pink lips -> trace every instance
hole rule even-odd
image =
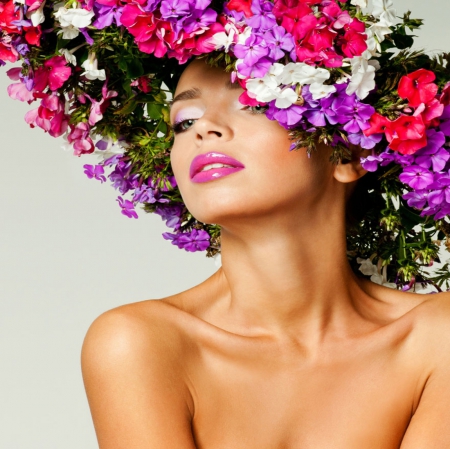
[[[202,154],[195,157],[192,162],[190,168],[190,177],[192,182],[199,183],[207,182],[221,178],[244,169],[245,167],[242,163],[224,154],[212,152],[208,153]],[[229,167],[208,167],[207,166],[212,164],[223,164]],[[202,171],[206,166],[208,168],[204,171]]]

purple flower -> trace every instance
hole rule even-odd
[[[206,231],[202,230],[193,229],[192,231],[173,234],[169,233],[163,233],[163,238],[167,240],[171,240],[173,245],[177,246],[181,249],[191,252],[202,251],[206,250],[209,246],[210,242],[210,236]]]
[[[419,166],[410,166],[405,168],[403,172],[399,176],[400,181],[416,190],[421,190],[426,188],[433,183],[433,174],[427,170]]]
[[[142,186],[136,188],[133,195],[133,202],[148,203],[152,204],[157,202],[162,203],[168,203],[169,201],[168,199],[161,196],[161,192],[157,189],[155,189],[148,185],[143,184]]]
[[[212,24],[216,22],[217,16],[217,12],[209,8],[205,10],[194,10],[194,12],[183,20],[181,20],[175,24],[178,31],[182,29],[189,34],[198,30],[208,27]]]
[[[373,154],[374,155],[370,155],[366,158],[361,158],[361,164],[364,169],[370,172],[373,172],[377,171],[379,163],[383,160],[382,156]]]
[[[124,200],[120,195],[117,200],[121,208],[121,213],[126,216],[130,218],[135,218],[137,220],[138,216],[134,208],[134,204],[130,201],[128,200]]]
[[[285,51],[289,52],[294,49],[295,43],[293,36],[289,33],[287,33],[284,27],[279,26],[275,26],[269,30],[264,33],[264,39],[267,45],[270,50],[269,57],[275,61],[277,61],[285,56]]]
[[[275,16],[272,13],[273,7],[273,3],[266,1],[257,1],[253,1],[252,4],[251,9],[254,15],[247,19],[247,24],[255,30],[262,31],[268,30],[273,27],[277,24]]]
[[[298,125],[303,118],[303,114],[307,108],[302,106],[296,105],[295,104],[285,109],[278,109],[275,105],[275,100],[269,103],[268,111],[266,111],[266,115],[270,120],[274,120],[278,121],[281,125],[287,129],[291,128]]]
[[[414,154],[415,162],[418,165],[425,168],[430,168],[431,165],[434,171],[439,171],[443,170],[447,162],[450,158],[450,154],[447,150],[443,148],[446,140],[444,133],[438,132],[433,129],[427,130],[427,139],[428,141],[427,146],[421,149]]]
[[[377,143],[378,143],[382,140],[383,136],[382,134],[374,134],[369,136],[365,136],[363,132],[360,132],[356,134],[349,134],[348,137],[349,141],[354,145],[358,145],[364,149],[373,149]]]
[[[161,205],[157,205],[155,212],[158,215],[165,221],[167,227],[175,229],[179,229],[181,222],[182,214],[183,216],[184,207],[182,204],[176,203],[175,204]]]
[[[102,29],[109,26],[114,23],[119,26],[121,25],[120,18],[122,14],[123,7],[102,5],[95,3],[94,8],[96,19],[92,25],[98,29]]]
[[[162,18],[166,19],[171,18],[179,19],[181,15],[182,16],[187,16],[190,12],[190,2],[187,0],[163,0],[160,6],[160,10]]]
[[[266,45],[263,39],[259,36],[252,34],[246,39],[245,44],[236,44],[234,48],[234,52],[237,58],[243,59],[244,65],[250,67],[255,65],[259,60],[263,58],[269,54],[269,50]]]
[[[440,118],[441,122],[439,126],[439,130],[443,132],[445,136],[450,137],[450,105],[449,105],[444,108],[444,112]]]
[[[104,169],[102,165],[97,165],[93,166],[93,165],[86,164],[82,167],[84,168],[84,172],[87,176],[90,179],[94,178],[102,182],[102,183],[106,181],[106,177],[104,175]]]
[[[412,191],[407,193],[403,195],[403,199],[407,200],[408,205],[415,208],[419,209],[423,209],[427,202],[428,196],[428,191],[424,190],[420,190],[416,191]]]

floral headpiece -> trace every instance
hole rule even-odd
[[[372,151],[361,163],[370,173],[362,178],[355,194],[356,207],[348,226],[348,257],[354,269],[362,272],[376,282],[407,290],[419,282],[441,289],[450,279],[448,264],[435,271],[430,267],[438,258],[439,243],[450,244],[450,87],[449,54],[433,57],[410,49],[414,38],[407,33],[420,27],[423,21],[411,19],[409,11],[399,21],[392,0],[374,0],[370,11],[366,0],[69,0],[63,4],[50,0],[0,0],[0,65],[21,60],[23,68],[12,68],[6,73],[15,82],[8,87],[10,97],[30,103],[37,101],[40,105],[26,114],[25,119],[31,127],[40,127],[54,137],[63,136],[76,155],[96,152],[102,157],[98,165],[84,165],[86,176],[105,182],[107,177],[119,192],[118,202],[123,214],[137,219],[136,205],[141,204],[146,211],[160,215],[172,231],[162,236],[186,251],[206,251],[210,257],[220,251],[220,228],[198,222],[184,206],[168,158],[174,135],[169,122],[169,104],[184,64],[195,57],[205,58],[208,63],[222,67],[245,89],[239,100],[246,105],[263,107],[268,118],[275,120],[290,131],[293,149],[305,148],[311,154],[319,142],[332,146],[334,163],[351,158],[351,144]]]

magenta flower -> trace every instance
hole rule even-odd
[[[163,238],[167,240],[171,240],[173,245],[177,245],[180,249],[184,249],[189,252],[204,251],[209,247],[210,241],[210,236],[206,231],[194,229],[189,232],[184,232],[175,234],[167,233],[163,233]]]
[[[121,213],[129,218],[133,218],[137,219],[139,217],[138,216],[134,208],[134,204],[130,201],[129,200],[125,200],[120,196],[119,196],[116,201],[118,201],[119,205],[121,208]]]
[[[94,165],[84,164],[86,165],[83,165],[85,175],[86,174],[89,179],[95,179],[101,181],[102,183],[106,181],[106,177],[104,175],[104,169],[102,165],[98,165],[92,166]]]
[[[59,89],[71,75],[72,69],[66,65],[66,60],[64,56],[55,56],[44,62],[43,66],[37,68],[35,72],[35,90],[42,93],[48,86],[53,91]]]
[[[425,169],[419,166],[411,166],[405,168],[403,172],[399,176],[400,181],[416,190],[426,189],[429,185],[433,183],[434,178],[432,173]]]
[[[94,145],[92,140],[90,136],[90,128],[87,122],[80,122],[76,126],[70,125],[71,130],[67,137],[68,141],[73,144],[74,152],[75,155],[79,156],[82,154],[88,154],[94,152]]]
[[[53,137],[58,137],[65,133],[68,127],[68,117],[65,113],[65,102],[64,98],[54,94],[44,97],[41,101],[41,106],[26,113],[25,120],[32,128],[38,126],[48,133]]]

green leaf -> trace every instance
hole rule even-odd
[[[128,63],[126,71],[128,76],[131,78],[137,78],[143,75],[144,73],[144,69],[139,59],[133,59]]]
[[[425,222],[426,218],[414,213],[406,207],[402,205],[401,205],[399,209],[399,212],[402,218],[402,223],[407,233],[417,225],[419,224],[423,224]]]
[[[163,106],[159,104],[153,103],[147,103],[147,113],[150,119],[158,120],[161,118]]]
[[[127,72],[128,65],[126,60],[124,59],[126,58],[121,57],[118,61],[118,66],[122,71]]]
[[[395,43],[398,49],[405,49],[409,48],[413,45],[414,41],[413,37],[411,36],[400,34],[394,34],[393,37]]]

